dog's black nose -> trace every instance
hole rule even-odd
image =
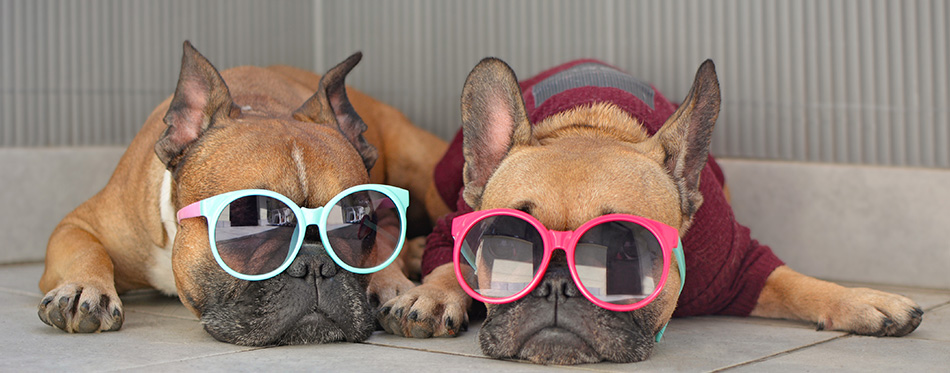
[[[562,253],[559,252],[553,257],[542,280],[532,292],[531,295],[536,297],[545,298],[549,301],[559,301],[563,302],[569,298],[576,297],[581,295],[570,275],[567,265]]]
[[[285,272],[292,277],[303,278],[311,274],[326,278],[330,278],[336,275],[338,270],[337,266],[327,254],[322,245],[304,242],[297,256]]]

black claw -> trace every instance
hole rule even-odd
[[[66,297],[61,297],[59,300],[59,307],[62,309],[66,309],[67,304],[68,306],[69,299]]]
[[[883,327],[886,328],[887,328],[893,325],[895,323],[889,318],[885,318],[883,322]]]
[[[450,329],[454,329],[455,322],[454,321],[451,317],[446,317],[445,323],[446,327]]]
[[[389,306],[385,306],[380,309],[380,313],[384,315],[388,315],[391,310],[391,307]]]
[[[103,331],[114,331],[119,330],[124,322],[124,316],[119,308],[115,308],[112,313],[113,315],[113,322],[110,328]]]
[[[821,331],[825,329],[825,327],[824,322],[819,321],[817,324],[817,328],[816,329],[817,331]]]
[[[914,318],[921,317],[924,313],[924,311],[919,307],[915,307],[912,311],[912,315]]]
[[[398,308],[400,309],[395,310],[394,315],[395,317],[400,318],[402,317],[404,310],[403,308]]]
[[[412,321],[417,321],[418,319],[418,312],[414,310],[408,314],[407,318]]]
[[[89,303],[88,302],[83,302],[80,307],[80,311],[83,313],[87,313],[89,312],[91,307]]]
[[[106,331],[115,331],[120,329],[122,325],[123,321],[120,319],[119,319],[115,321],[109,329],[103,330]]]
[[[45,314],[44,310],[39,310],[38,313],[38,315],[42,322],[43,322],[48,325],[53,326],[48,319]]]
[[[44,309],[45,308],[52,302],[53,298],[53,297],[49,296],[51,297],[46,297],[41,301],[41,305]]]
[[[396,334],[389,325],[389,323],[384,320],[380,319],[377,320],[377,324],[381,329],[390,334]]]
[[[399,335],[401,336],[408,337],[408,335],[401,329],[401,325],[396,321],[392,319],[389,319],[389,320],[384,327],[388,331],[395,335]]]

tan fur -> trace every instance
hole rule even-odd
[[[751,316],[799,320],[818,324],[818,329],[840,330],[865,335],[892,336],[903,336],[914,330],[920,321],[921,312],[919,307],[914,301],[902,296],[866,288],[849,288],[829,282],[820,280],[798,273],[786,266],[781,266],[770,274]]]
[[[351,88],[347,89],[352,105],[369,126],[364,137],[380,151],[379,160],[368,177],[355,149],[336,130],[324,125],[301,126],[281,124],[291,120],[290,113],[314,93],[321,76],[303,70],[282,66],[263,68],[244,66],[221,72],[242,115],[223,128],[192,154],[173,180],[171,199],[176,210],[188,204],[226,191],[266,185],[300,203],[312,207],[326,201],[345,187],[370,182],[390,184],[410,190],[415,207],[426,207],[438,215],[448,210],[439,198],[432,198],[432,169],[447,147],[444,141],[416,127],[397,110]],[[160,185],[166,166],[156,157],[155,144],[167,127],[163,120],[171,101],[170,97],[156,107],[121,159],[111,179],[101,191],[66,216],[52,233],[47,250],[46,267],[38,286],[51,299],[70,299],[72,294],[82,293],[76,304],[63,305],[77,313],[67,316],[64,329],[70,332],[116,330],[124,319],[118,294],[131,290],[153,287],[146,276],[155,264],[149,252],[167,247],[171,238],[162,226],[159,210]],[[190,275],[197,265],[213,266],[203,219],[190,219],[181,223],[172,261],[178,291],[187,307],[199,314],[184,297],[197,293]],[[400,258],[396,266],[370,277],[375,289],[390,289],[386,296],[393,296],[412,285],[403,272],[412,268]],[[101,326],[79,325],[88,312],[101,312]],[[236,155],[246,152],[263,155],[252,162],[236,162]],[[309,146],[294,147],[294,157],[278,151],[288,144],[310,142]],[[92,304],[94,309],[85,311],[79,304]],[[102,295],[109,301],[97,310]],[[406,250],[407,255],[418,255],[418,250]],[[40,304],[41,319],[46,306]],[[189,299],[200,304],[202,299]]]

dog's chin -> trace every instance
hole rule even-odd
[[[373,330],[372,326],[364,329],[355,331],[357,333],[348,333],[335,322],[322,313],[317,311],[305,315],[282,334],[278,335],[273,335],[270,341],[258,341],[263,342],[254,345],[284,345],[307,344],[315,344],[337,342],[356,342],[364,340],[369,337]],[[373,325],[368,320],[365,325]],[[246,345],[249,343],[238,343]]]
[[[312,279],[304,279],[281,275],[272,279],[254,282],[244,282],[245,286],[239,289],[231,288],[226,292],[231,294],[218,297],[201,312],[201,320],[206,331],[217,340],[240,345],[259,346],[326,343],[333,342],[358,342],[367,339],[375,329],[375,319],[365,298],[365,291],[352,274],[342,274],[320,284],[314,284]]]
[[[556,327],[549,327],[540,330],[525,341],[517,355],[519,359],[530,361],[537,364],[545,364],[566,365],[601,362],[604,358],[581,338],[568,330]]]
[[[556,327],[549,327],[541,330],[528,338],[521,347],[516,356],[519,359],[538,364],[551,365],[571,365],[593,363],[604,361],[619,363],[629,363],[642,361],[650,357],[654,344],[649,340],[641,340],[630,345],[610,347],[587,342],[587,338],[594,337],[589,335],[585,338],[564,328]]]

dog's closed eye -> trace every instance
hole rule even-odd
[[[529,201],[519,201],[521,202],[517,203],[513,209],[521,211],[531,215],[536,206],[533,202]]]

